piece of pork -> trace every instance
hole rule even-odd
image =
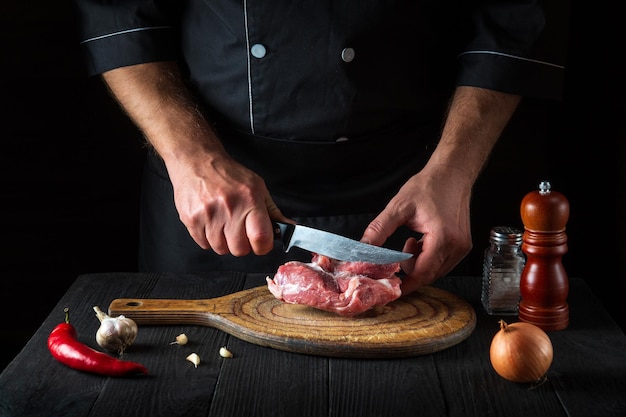
[[[268,288],[275,297],[285,302],[293,304],[302,304],[348,317],[354,316],[364,312],[376,306],[382,306],[400,297],[401,293],[400,287],[401,279],[395,275],[400,269],[399,263],[382,265],[363,262],[347,262],[334,260],[327,257],[315,254],[311,263],[307,263],[296,261],[287,262],[279,267],[273,279],[267,278]]]

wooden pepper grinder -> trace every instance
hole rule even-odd
[[[521,247],[527,258],[525,266],[520,277],[520,292],[521,298],[518,312],[520,320],[536,325],[545,331],[560,330],[565,329],[569,323],[569,307],[567,301],[569,286],[568,277],[562,263],[562,257],[568,250],[565,230],[569,215],[569,203],[563,194],[552,190],[549,181],[542,181],[539,185],[539,190],[528,193],[521,202],[521,216],[524,227]]]

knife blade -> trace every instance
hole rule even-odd
[[[364,262],[379,264],[386,264],[403,261],[414,255],[365,243],[329,232],[305,226],[274,222],[275,228],[275,237],[282,242],[285,252],[289,251],[293,246],[341,261]]]

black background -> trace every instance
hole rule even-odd
[[[108,95],[99,78],[86,78],[78,44],[70,1],[27,1],[7,0],[0,7],[1,144],[0,149],[0,293],[2,298],[1,369],[18,353],[75,278],[82,273],[136,270],[136,257],[139,180],[145,151],[139,133]],[[475,276],[482,274],[482,253],[488,242],[489,229],[495,225],[522,226],[519,211],[523,195],[536,189],[539,182],[546,179],[569,199],[568,252],[562,259],[569,276],[583,277],[620,325],[625,328],[626,199],[624,191],[626,183],[626,109],[623,55],[626,21],[614,3],[604,0],[591,5],[572,4],[569,17],[563,11],[568,40],[565,93],[563,102],[525,101],[497,146],[476,185],[472,208],[474,249],[456,272]]]

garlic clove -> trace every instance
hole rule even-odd
[[[185,358],[196,366],[194,367],[197,368],[200,363],[200,358],[196,353],[192,353]]]
[[[170,345],[174,344],[183,345],[187,344],[188,342],[188,337],[183,333],[182,333],[177,336],[176,335],[175,341],[171,342]]]
[[[233,356],[233,354],[224,346],[220,348],[219,353],[221,357],[226,358],[232,358]]]

